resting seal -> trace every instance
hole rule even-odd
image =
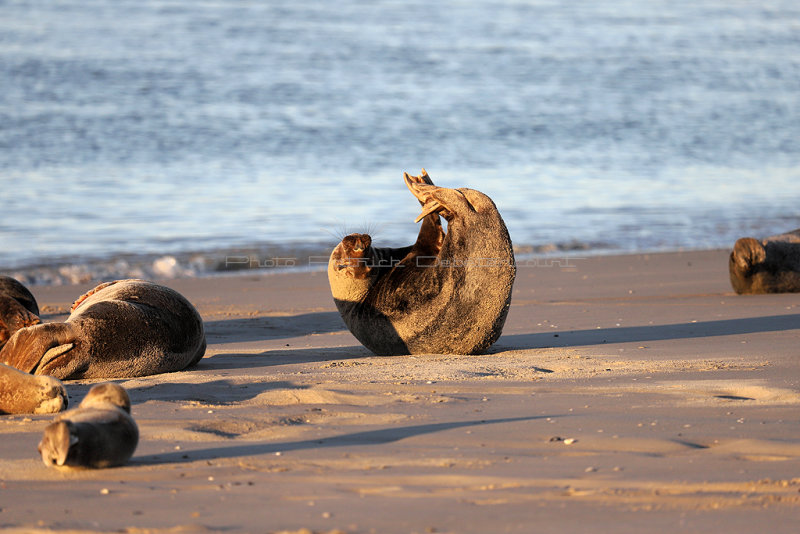
[[[49,376],[35,376],[0,363],[0,415],[11,414],[32,414],[55,413],[60,412],[68,406],[68,396],[66,390],[59,380]]]
[[[131,404],[128,394],[121,386],[111,383],[102,383],[92,387],[79,406],[56,417],[56,420],[45,428],[38,450],[45,465],[56,466],[101,468],[122,465],[129,460],[136,448],[139,435],[138,428],[130,413]]]
[[[482,193],[471,189],[451,189],[434,186],[424,168],[420,176],[404,175],[405,183],[423,207],[420,232],[414,245],[400,248],[374,248],[368,234],[350,234],[334,248],[329,260],[328,275],[334,301],[347,327],[360,342],[376,354],[383,355],[430,353],[474,354],[482,352],[499,338],[509,309],[515,268],[512,246],[507,229],[492,200]],[[443,231],[440,215],[448,222],[447,233]]]
[[[16,330],[39,323],[39,310],[36,300],[26,287],[12,277],[0,276],[0,349]]]
[[[732,288],[739,294],[800,292],[800,229],[767,238],[760,242],[753,238],[746,237],[737,240],[729,259],[729,271]]]
[[[122,280],[101,284],[82,296],[72,305],[70,317],[63,323],[49,323],[26,327],[16,332],[0,352],[0,362],[10,365],[22,371],[38,375],[45,374],[61,379],[134,377],[181,370],[198,362],[204,354],[206,346],[202,319],[193,306],[178,292],[153,283],[141,280]]]

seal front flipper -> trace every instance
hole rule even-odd
[[[0,361],[21,371],[33,374],[50,374],[59,378],[66,378],[60,374],[43,372],[43,360],[47,353],[48,359],[45,363],[50,363],[55,359],[64,356],[73,346],[66,347],[62,349],[58,347],[69,345],[75,341],[76,337],[71,325],[64,323],[47,323],[23,328],[14,333],[0,352]],[[52,349],[58,349],[48,353]]]
[[[438,255],[444,241],[445,235],[439,215],[435,210],[433,210],[420,216],[417,221],[422,220],[417,240],[411,248],[409,255],[404,258],[402,263],[417,262],[416,257],[423,263],[428,264],[432,262],[434,257]],[[423,168],[419,176],[410,175],[406,172],[403,173],[404,179],[407,184],[411,183],[416,184],[434,186],[432,180],[425,169]],[[423,208],[425,207],[425,199],[418,199]]]

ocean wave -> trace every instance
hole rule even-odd
[[[234,274],[246,272],[274,273],[289,270],[312,270],[325,268],[332,247],[253,247],[244,249],[230,249],[170,254],[124,254],[101,258],[62,258],[48,262],[0,269],[0,274],[12,277],[27,285],[63,285],[96,283],[113,280],[132,278],[163,280]]]
[[[66,285],[99,283],[113,280],[133,278],[157,280],[248,274],[271,274],[284,272],[319,271],[326,269],[330,252],[334,246],[320,246],[310,247],[254,247],[242,249],[230,249],[176,254],[146,255],[123,254],[104,258],[83,259],[79,258],[62,258],[56,261],[11,268],[0,268],[0,274],[12,277],[27,285]],[[618,248],[603,242],[569,241],[565,242],[514,246],[514,251],[518,258],[528,258],[537,256],[570,255],[584,253],[621,252]]]

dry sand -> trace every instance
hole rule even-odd
[[[797,532],[800,518],[800,294],[736,297],[727,280],[727,251],[698,252],[531,261],[520,266],[505,333],[488,355],[374,357],[346,331],[330,297],[325,273],[261,274],[164,282],[192,300],[206,320],[209,351],[194,370],[118,382],[129,390],[141,434],[140,445],[128,467],[65,472],[43,466],[35,448],[50,416],[5,416],[0,419],[0,526],[16,531],[211,532],[477,533],[524,532]],[[32,288],[47,320],[60,320],[85,286]],[[72,405],[77,404],[95,381],[67,382]]]

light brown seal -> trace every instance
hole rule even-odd
[[[738,239],[729,258],[729,271],[732,288],[739,294],[800,292],[800,229],[783,234],[769,237],[761,241],[748,237]]]
[[[57,416],[55,421],[46,427],[38,447],[39,452],[45,465],[61,467],[79,467],[102,468],[123,465],[131,458],[137,446],[139,434],[137,425],[130,414],[131,404],[128,394],[121,386],[111,383],[102,383],[92,387],[78,407]]]
[[[179,293],[166,287],[142,280],[122,280],[102,284],[82,296],[73,304],[70,315],[65,323],[49,323],[27,327],[17,331],[0,352],[0,361],[25,372],[50,375],[60,379],[135,377],[181,370],[198,362],[204,354],[206,345],[202,319],[194,307]]]
[[[14,332],[22,328],[40,323],[38,305],[34,297],[26,287],[15,279],[7,276],[0,276],[0,349],[4,345]]]
[[[62,383],[58,380],[49,376],[35,376],[0,363],[0,415],[11,414],[39,414],[60,412],[68,406],[68,395]]]
[[[430,353],[474,354],[484,351],[499,338],[510,306],[512,288],[516,270],[511,241],[506,227],[495,205],[487,195],[471,189],[451,189],[435,186],[424,169],[420,176],[404,175],[406,185],[423,206],[421,228],[415,245],[399,248],[374,248],[368,234],[352,234],[345,237],[331,253],[328,268],[328,276],[334,301],[347,327],[359,341],[376,354],[383,355]],[[445,234],[439,215],[449,223]]]

